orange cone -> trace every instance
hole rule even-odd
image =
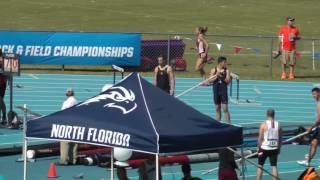
[[[56,175],[55,164],[53,163],[51,163],[49,169],[48,174],[48,178],[56,178],[59,176]]]

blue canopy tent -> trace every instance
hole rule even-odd
[[[191,152],[213,149],[221,147],[241,145],[243,143],[242,132],[242,128],[227,124],[221,123],[199,112],[178,99],[169,95],[145,80],[137,73],[133,73],[109,89],[70,108],[36,119],[27,122],[26,135],[27,138],[37,138],[57,140],[66,140],[81,143],[85,143],[104,146],[125,148],[137,151],[155,154],[161,154]]]

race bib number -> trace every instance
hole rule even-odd
[[[269,146],[272,147],[277,147],[278,145],[278,141],[276,140],[268,140],[269,142]]]

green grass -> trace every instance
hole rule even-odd
[[[162,32],[193,33],[195,26],[208,26],[209,30],[208,34],[251,35],[276,36],[279,27],[285,22],[285,17],[289,15],[296,17],[296,25],[300,27],[302,37],[320,37],[320,25],[318,24],[320,0],[271,0],[265,1],[247,0],[150,0],[37,0],[9,0],[1,2],[0,13],[2,20],[0,24],[0,29],[7,30],[61,31],[87,31],[110,32]],[[210,52],[213,56],[226,55],[229,59],[231,69],[245,79],[279,79],[279,61],[274,61],[272,68],[274,76],[269,76],[270,40],[254,38],[241,38],[209,37],[209,41],[223,44],[222,52],[217,51],[215,45],[211,44]],[[312,71],[311,53],[311,41],[304,40],[299,43],[299,50],[305,52],[298,63],[297,73],[299,81],[316,81],[320,74],[316,71]],[[184,40],[187,45],[184,58],[188,60],[188,72],[178,72],[177,76],[197,76],[198,74],[193,71],[196,54],[188,48],[195,46],[193,41]],[[168,35],[143,35],[143,39],[167,39]],[[244,47],[240,54],[235,54],[232,46],[239,46]],[[255,53],[246,48],[260,48],[262,53]],[[316,41],[316,51],[320,51],[320,41]],[[206,66],[207,72],[214,65]],[[193,38],[193,36],[181,35],[182,38],[188,37]],[[318,61],[315,66],[319,69],[320,65]],[[78,73],[76,70],[70,73]]]
[[[127,0],[49,0],[8,0],[2,2],[0,14],[2,18],[0,28],[5,29],[36,30],[93,31],[132,32],[192,32],[195,27],[201,25],[209,26],[209,33],[219,34],[258,35],[275,35],[279,27],[284,21],[286,16],[291,15],[296,17],[297,25],[301,27],[302,34],[306,36],[318,36],[320,32],[319,24],[317,23],[319,16],[318,9],[320,5],[320,1],[316,0],[270,0],[266,1],[246,0],[199,0],[195,1],[191,0],[137,0],[133,1]]]

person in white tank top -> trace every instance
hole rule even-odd
[[[197,38],[197,42],[198,46],[197,49],[198,47],[198,53],[199,55],[206,52],[205,51],[204,43],[201,37],[203,37],[199,34]]]
[[[309,151],[307,155],[305,160],[300,161],[296,161],[300,164],[303,165],[310,166],[311,161],[313,158],[317,150],[318,143],[320,139],[320,88],[316,87],[311,90],[312,95],[316,102],[316,116],[314,124],[307,130],[310,134],[311,132],[311,139]]]
[[[265,122],[261,123],[259,132],[258,143],[258,163],[261,167],[262,168],[257,168],[256,180],[261,180],[262,176],[262,169],[266,159],[269,157],[271,168],[272,166],[272,171],[273,179],[276,180],[278,177],[277,162],[278,154],[280,154],[281,144],[282,134],[282,130],[281,126],[279,122],[274,120],[275,111],[272,109],[268,109],[267,112],[267,119]]]
[[[268,150],[273,150],[278,149],[279,143],[279,124],[277,121],[270,119],[269,119],[265,121],[266,126],[266,130],[264,132],[263,137],[263,141],[261,145],[261,149]]]

